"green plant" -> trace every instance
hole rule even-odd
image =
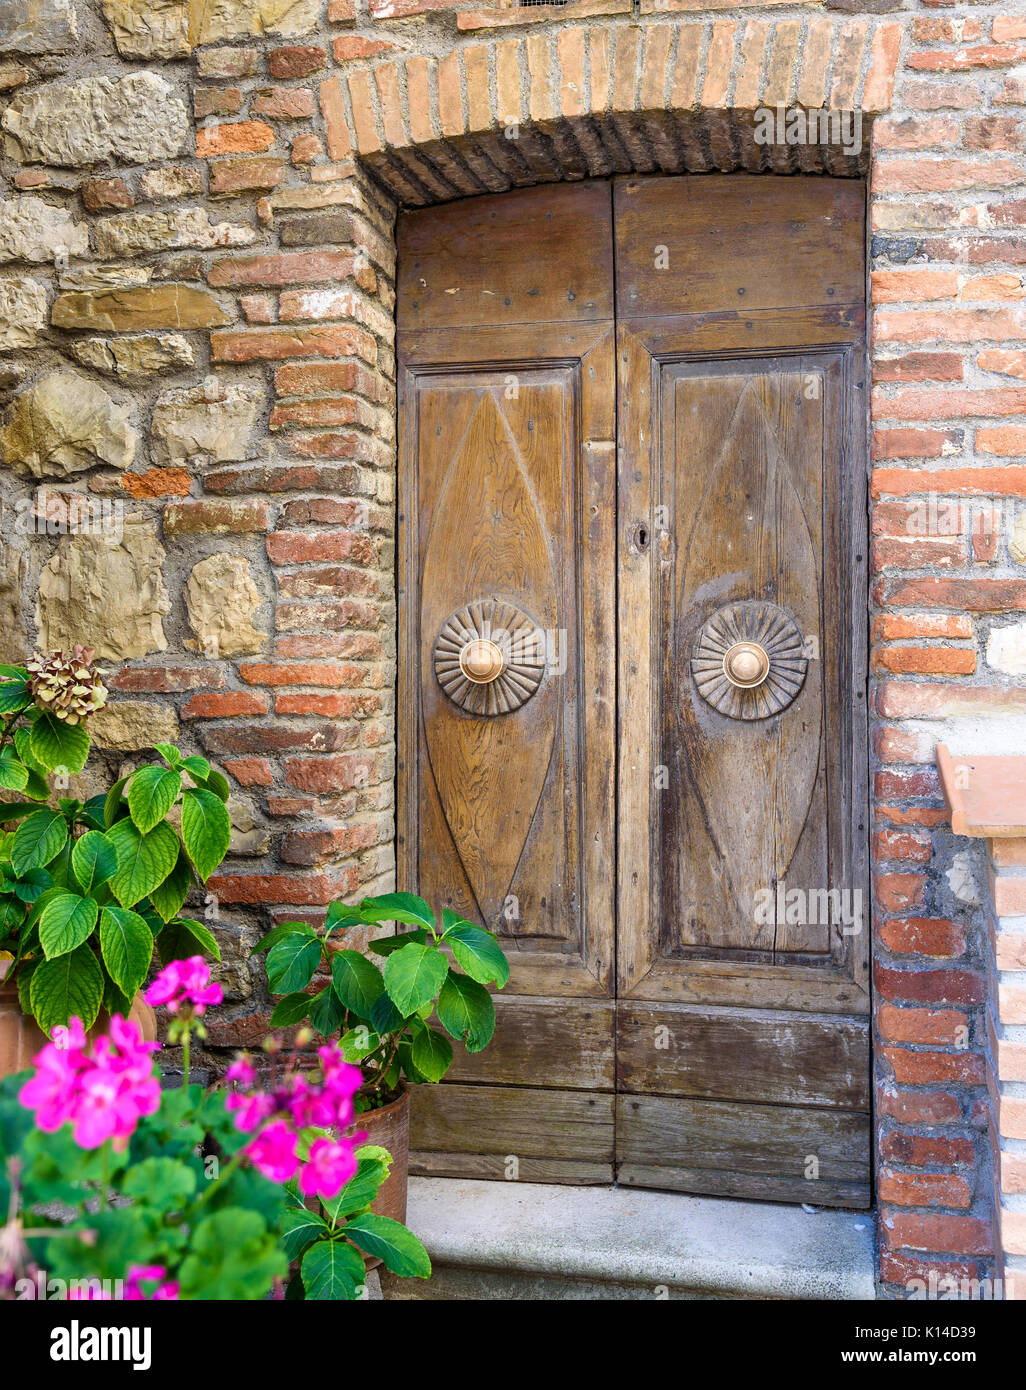
[[[58,652],[22,667],[0,666],[0,789],[27,799],[0,802],[0,962],[7,961],[6,983],[16,983],[22,1008],[48,1033],[77,1014],[89,1028],[100,1011],[128,1013],[132,997],[146,979],[156,947],[163,962],[202,952],[220,958],[216,941],[204,923],[179,915],[191,887],[209,876],[225,856],[230,838],[227,779],[200,756],[183,756],[173,744],[154,744],[163,762],[141,767],[89,801],[61,797],[51,806],[49,778],[60,781],[84,769],[91,743],[83,722],[107,696],[91,663],[92,650],[76,648],[69,658]]]
[[[345,1058],[363,1067],[366,1081],[357,1099],[357,1109],[378,1109],[394,1097],[403,1079],[415,1083],[440,1081],[453,1061],[451,1038],[463,1043],[469,1052],[483,1051],[494,1033],[495,1010],[487,985],[505,986],[510,967],[495,935],[447,908],[442,910],[440,924],[424,899],[404,892],[366,898],[355,907],[337,901],[329,906],[323,932],[301,922],[287,922],[272,930],[254,948],[265,953],[268,991],[282,997],[273,1009],[272,1027],[308,1023],[325,1037],[339,1036]],[[357,926],[398,922],[413,929],[371,941],[370,950],[385,960],[382,970],[362,952],[337,945],[337,936]],[[330,982],[313,995],[308,989],[315,973],[322,964],[330,971]],[[444,1032],[429,1024],[434,1016]]]

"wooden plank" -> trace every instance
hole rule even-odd
[[[699,1010],[680,1005],[650,1005],[621,1002],[618,1007],[617,1090],[859,1111],[870,1108],[869,1073],[870,1042],[868,1020],[785,1012],[724,1009]]]
[[[734,174],[676,178],[626,176],[613,181],[617,246],[617,313],[625,317],[649,314],[665,315],[812,305],[861,304],[865,298],[863,271],[865,186],[860,180]]]
[[[544,1088],[611,1091],[614,1087],[614,1027],[615,1007],[612,1002],[528,998],[495,994],[496,1030],[492,1041],[484,1051],[472,1054],[456,1045],[453,1065],[446,1077],[448,1081],[516,1085],[528,1080]]]
[[[614,1125],[613,1098],[611,1093],[556,1090],[522,1087],[484,1086],[443,1083],[414,1087],[411,1114],[411,1150],[492,1155],[611,1164],[613,1160]]]
[[[433,1177],[457,1177],[498,1181],[516,1181],[534,1183],[554,1183],[566,1185],[605,1185],[613,1182],[614,1170],[612,1163],[595,1163],[527,1157],[518,1160],[515,1169],[502,1154],[471,1154],[444,1152],[414,1151],[410,1156],[409,1170],[412,1174]]]
[[[617,1152],[619,1180],[673,1189],[806,1202],[815,1205],[865,1205],[870,1183],[869,1150],[871,1115],[781,1106],[742,1104],[624,1094],[617,1097]]]
[[[542,185],[503,195],[485,196],[401,214],[398,222],[397,319],[399,329],[536,323],[611,319],[613,315],[613,267],[610,184],[599,181]]]

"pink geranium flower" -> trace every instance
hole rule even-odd
[[[317,1195],[327,1199],[334,1197],[357,1171],[357,1162],[351,1143],[340,1143],[324,1138],[315,1140],[310,1149],[309,1160],[300,1171],[299,1182],[300,1191],[306,1196]]]
[[[148,1266],[134,1265],[129,1267],[124,1282],[124,1301],[159,1300],[177,1300],[180,1292],[179,1281],[167,1280],[165,1267],[161,1265]],[[154,1287],[149,1293],[143,1286],[144,1282]]]
[[[111,1020],[109,1035],[101,1036],[88,1045],[81,1020],[75,1016],[54,1043],[47,1044],[35,1059],[36,1073],[19,1091],[19,1102],[36,1112],[36,1124],[47,1133],[72,1123],[75,1142],[85,1149],[97,1148],[111,1137],[116,1148],[123,1150],[142,1116],[156,1112],[160,1103],[160,1087],[153,1068],[152,1054],[160,1045],[155,1042],[144,1042],[137,1024],[116,1014]]]
[[[172,961],[159,973],[146,992],[146,1001],[153,1006],[165,1005],[172,1014],[177,1013],[186,1004],[195,1016],[201,1016],[208,1005],[219,1005],[223,999],[223,989],[218,983],[211,983],[209,966],[201,955],[197,955],[186,960]]]
[[[246,1152],[257,1169],[272,1182],[287,1183],[296,1173],[298,1166],[297,1149],[298,1137],[283,1119],[277,1119],[267,1126],[246,1147]]]

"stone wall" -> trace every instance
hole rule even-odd
[[[744,168],[868,173],[872,243],[874,921],[882,1278],[900,1296],[913,1278],[992,1274],[993,1189],[986,1129],[984,848],[953,837],[933,764],[938,738],[960,751],[1000,751],[1026,743],[1026,291],[1026,21],[1011,3],[881,0],[749,4],[728,0],[592,0],[523,9],[397,0],[0,0],[0,388],[6,408],[0,424],[0,626],[6,659],[39,645],[87,639],[118,666],[117,704],[93,727],[112,771],[159,735],[211,755],[235,782],[233,852],[212,887],[225,946],[230,1021],[214,1025],[211,1042],[225,1047],[261,1036],[267,1012],[242,951],[268,920],[319,912],[331,897],[390,885],[393,862],[394,493],[393,226],[395,206],[585,174]],[[753,145],[751,111],[776,101],[865,113],[873,142],[854,159]]]

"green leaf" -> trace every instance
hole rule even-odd
[[[204,785],[211,771],[209,762],[201,756],[194,755],[185,758],[180,764],[180,769],[186,771],[194,781]]]
[[[331,956],[332,986],[340,1002],[348,1009],[362,1018],[366,1018],[374,1001],[385,990],[381,973],[374,964],[359,952],[351,950],[341,950]]]
[[[95,925],[99,909],[95,900],[61,890],[48,901],[39,918],[39,935],[44,954],[49,961],[73,951],[89,938]]]
[[[41,961],[33,972],[30,987],[31,1012],[48,1036],[56,1026],[66,1024],[72,1016],[78,1015],[87,1030],[95,1022],[103,997],[103,972],[88,945],[82,944],[72,952],[52,960]]]
[[[0,804],[0,824],[5,824],[15,820],[20,819],[39,809],[37,804],[30,802],[8,802]]]
[[[118,871],[111,881],[111,889],[122,907],[133,907],[162,883],[175,866],[180,847],[178,839],[172,827],[163,821],[144,835],[129,818],[114,823],[105,834],[115,846],[119,863]]]
[[[414,1035],[412,1046],[412,1059],[417,1069],[428,1081],[433,1083],[441,1080],[451,1065],[453,1058],[453,1049],[448,1039],[438,1031],[422,1026]]]
[[[211,768],[206,780],[207,789],[213,791],[223,802],[227,802],[231,793],[230,784],[225,776],[219,770]]]
[[[189,1253],[180,1267],[181,1298],[193,1300],[262,1300],[271,1288],[274,1278],[287,1274],[287,1261],[274,1235],[257,1212],[230,1206],[200,1221],[192,1235]]]
[[[25,906],[17,898],[9,896],[0,897],[0,941],[19,926],[25,918]]]
[[[128,788],[127,799],[131,818],[141,832],[146,833],[165,817],[176,801],[182,786],[181,776],[176,771],[155,766],[145,766],[135,773]]]
[[[107,793],[104,800],[103,817],[105,826],[109,828],[119,818],[123,805],[122,793],[125,785],[130,778],[126,775],[114,783]]]
[[[344,1016],[344,1009],[333,988],[327,987],[316,995],[310,1003],[309,1018],[313,1027],[325,1037],[331,1037],[341,1028]]]
[[[182,836],[187,850],[200,877],[205,881],[223,859],[229,847],[231,828],[229,816],[224,804],[216,794],[206,789],[188,789],[182,795]]]
[[[277,1002],[272,1012],[270,1023],[272,1027],[288,1027],[304,1022],[309,1015],[313,997],[305,992],[297,992],[286,995]]]
[[[118,859],[116,847],[102,832],[88,831],[75,841],[72,850],[72,868],[76,879],[83,893],[89,893],[96,887],[110,880],[118,870]]]
[[[376,954],[382,956],[387,956],[411,942],[422,944],[426,943],[427,933],[423,930],[416,930],[411,932],[401,933],[392,936],[377,938],[369,943],[369,949]]]
[[[344,1234],[369,1255],[381,1259],[390,1271],[400,1276],[428,1278],[431,1273],[431,1266],[427,1251],[415,1235],[399,1222],[372,1212],[355,1217],[344,1226]],[[304,1267],[304,1283],[306,1274]]]
[[[435,925],[435,916],[427,902],[419,896],[408,893],[393,893],[366,898],[358,905],[362,921],[369,923],[385,921],[397,921],[421,927],[433,932]]]
[[[465,973],[481,984],[494,982],[501,988],[509,979],[509,964],[494,935],[482,928],[468,922],[461,921],[449,928],[443,939],[446,945],[450,945],[455,959]]]
[[[450,972],[438,998],[437,1011],[438,1020],[452,1037],[464,1041],[468,1052],[474,1053],[483,1050],[491,1039],[495,1024],[495,1012],[491,997],[483,985],[465,976]]]
[[[329,1228],[326,1222],[318,1215],[304,1208],[290,1208],[285,1211],[281,1224],[282,1234],[282,1244],[289,1262],[297,1259],[312,1241],[328,1234]]]
[[[177,959],[186,959],[195,954],[197,944],[203,953],[220,962],[221,958],[220,949],[215,937],[204,924],[194,919],[177,917],[161,931],[158,940],[161,958],[164,963]]]
[[[43,893],[53,886],[53,878],[47,870],[41,868],[29,870],[22,874],[13,886],[14,895],[23,902],[29,904],[37,901]]]
[[[20,762],[13,748],[7,747],[0,754],[0,789],[19,792],[26,788],[29,778],[29,770]]]
[[[168,763],[171,768],[176,768],[180,765],[182,760],[180,752],[176,746],[169,743],[162,742],[152,745],[159,755]]]
[[[90,745],[89,736],[81,724],[70,725],[45,711],[33,725],[30,735],[30,747],[33,755],[43,767],[49,771],[65,768],[73,774],[81,771],[86,762]]]
[[[66,842],[68,835],[67,824],[59,812],[49,809],[41,809],[33,812],[24,819],[15,832],[11,849],[11,861],[15,871],[20,875],[31,869],[42,867],[55,858]]]
[[[317,938],[294,932],[277,943],[268,954],[266,964],[268,987],[273,994],[285,994],[304,990],[309,983],[321,959],[321,941]]]
[[[105,906],[100,915],[100,944],[103,960],[112,978],[127,998],[131,999],[145,980],[153,955],[153,936],[144,919],[136,913],[121,907]]]
[[[383,988],[381,993],[372,1005],[369,1016],[370,1021],[379,1034],[383,1036],[392,1033],[404,1025],[405,1019]]]
[[[302,1259],[301,1272],[307,1300],[321,1301],[352,1301],[358,1297],[358,1291],[365,1283],[365,1264],[358,1252],[344,1242],[336,1240],[320,1240],[308,1249]]]
[[[184,903],[193,882],[193,876],[190,863],[184,849],[180,847],[175,865],[166,879],[150,891],[148,896],[155,911],[164,922],[168,922],[175,918]]]
[[[346,1061],[352,1063],[357,1063],[374,1051],[380,1046],[381,1038],[377,1032],[365,1025],[360,1025],[346,1032],[340,1040],[340,1046]]]
[[[133,1165],[128,1171],[123,1182],[123,1190],[127,1196],[136,1198],[145,1203],[147,1210],[164,1213],[180,1212],[196,1190],[197,1178],[194,1170],[181,1161],[164,1157],[151,1157]]]
[[[334,1198],[321,1200],[326,1211],[333,1222],[337,1222],[341,1216],[348,1216],[368,1208],[377,1196],[380,1188],[390,1173],[391,1155],[382,1150],[373,1151],[369,1148],[363,1151],[364,1156],[357,1154],[358,1164],[357,1171]]]
[[[0,680],[0,717],[7,718],[23,709],[30,703],[32,698],[28,688],[27,680],[23,677],[19,677]]]
[[[253,947],[253,955],[269,949],[290,935],[303,934],[313,937],[317,935],[314,928],[306,923],[296,921],[281,924],[270,931]]]
[[[445,981],[448,970],[448,962],[444,954],[433,946],[410,943],[388,956],[384,970],[384,982],[387,993],[402,1014],[407,1017],[434,998]]]

